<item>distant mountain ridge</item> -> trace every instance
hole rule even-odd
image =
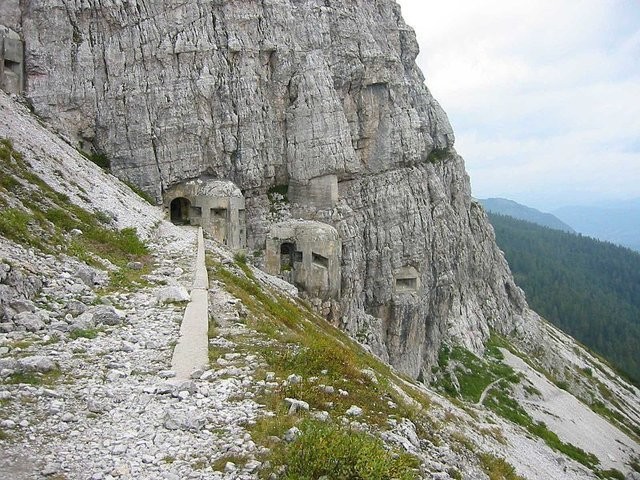
[[[522,220],[553,229],[571,233],[577,232],[569,225],[550,213],[546,213],[505,198],[488,198],[486,199],[479,199],[480,202],[487,211],[501,215],[505,215]]]
[[[554,214],[565,222],[570,224],[581,233],[590,236],[625,246],[640,252],[640,199],[596,206],[567,206],[554,210]]]

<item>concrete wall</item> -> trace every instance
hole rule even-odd
[[[419,273],[413,266],[406,266],[399,269],[394,272],[394,294],[418,293],[421,289],[421,282]]]
[[[329,209],[334,207],[338,200],[338,181],[336,175],[326,175],[313,178],[305,185],[292,182],[289,186],[288,194],[288,198],[290,202],[319,209]]]
[[[24,88],[24,59],[23,44],[18,35],[5,27],[0,27],[0,88],[10,94],[21,94]]]
[[[339,235],[333,227],[319,222],[298,220],[291,220],[273,225],[266,239],[265,268],[268,273],[282,276],[302,290],[311,296],[324,299],[339,298],[340,294],[341,278],[340,270],[342,245]],[[291,263],[283,259],[281,249],[283,244],[292,244],[294,249]]]
[[[245,201],[237,187],[230,182],[214,180],[192,180],[175,186],[164,193],[163,203],[166,211],[169,216],[171,203],[175,198],[187,198],[190,202],[189,221],[190,225],[200,225],[209,236],[220,243],[226,245],[233,250],[240,250],[246,248],[246,234]]]

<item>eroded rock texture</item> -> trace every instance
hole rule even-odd
[[[444,112],[431,96],[414,61],[418,51],[414,33],[403,21],[398,4],[390,0],[236,0],[21,0],[19,14],[5,16],[25,40],[27,96],[39,114],[54,123],[85,150],[95,149],[109,155],[114,173],[161,198],[163,191],[180,181],[205,174],[234,181],[246,196],[249,250],[262,248],[269,227],[267,189],[288,183],[300,206],[291,205],[292,216],[324,221],[336,227],[342,238],[341,326],[368,343],[377,353],[415,378],[426,373],[443,339],[453,338],[478,351],[491,325],[503,331],[514,329],[526,307],[521,291],[515,286],[482,210],[471,201],[469,183],[462,160],[453,149],[454,135]],[[417,278],[405,278],[413,270]]]

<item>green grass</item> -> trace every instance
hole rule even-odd
[[[20,190],[11,198],[22,202],[22,209],[16,206],[0,210],[0,235],[21,244],[37,248],[45,252],[54,254],[65,253],[72,255],[93,266],[102,267],[101,263],[96,257],[105,258],[120,269],[111,276],[114,288],[118,288],[142,284],[141,277],[149,271],[148,247],[139,238],[135,228],[128,228],[118,231],[108,227],[112,222],[112,218],[103,212],[91,212],[69,202],[69,198],[66,194],[57,192],[31,171],[29,164],[25,161],[20,153],[13,149],[12,141],[0,138],[0,177],[11,184],[10,187]],[[132,272],[125,266],[131,261],[140,261],[148,268]],[[82,230],[82,235],[70,237],[69,232],[74,229]],[[0,189],[0,200],[3,193]]]
[[[447,373],[440,373],[434,385],[452,397],[475,403],[479,400],[483,391],[495,380],[504,379],[511,383],[519,383],[519,378],[513,369],[501,362],[503,358],[496,342],[489,341],[485,358],[479,357],[461,347],[444,347],[440,350],[438,360],[438,372],[448,372],[451,363],[460,388],[456,388]]]
[[[599,462],[596,456],[568,443],[562,442],[557,435],[546,427],[546,425],[540,422],[535,422],[532,418],[520,405],[517,401],[510,396],[506,388],[492,389],[488,394],[485,400],[485,405],[490,409],[503,418],[523,427],[530,433],[540,438],[550,447],[566,455],[591,469],[595,469]]]
[[[515,468],[502,458],[497,457],[491,454],[484,453],[479,456],[483,470],[488,476],[490,480],[524,480],[523,477],[516,475]]]
[[[331,325],[305,305],[285,297],[260,284],[242,258],[237,257],[235,266],[228,268],[207,258],[211,277],[220,280],[231,294],[241,301],[247,312],[245,320],[247,327],[255,331],[250,337],[234,336],[234,351],[252,351],[267,363],[264,369],[272,371],[281,379],[293,374],[302,376],[302,382],[295,384],[279,385],[255,398],[274,416],[264,416],[249,428],[253,438],[258,444],[272,446],[269,439],[273,436],[281,437],[288,428],[304,420],[306,413],[288,416],[284,398],[291,397],[308,402],[312,410],[328,410],[332,417],[342,416],[351,405],[357,405],[363,409],[363,415],[358,420],[387,429],[389,419],[410,418],[420,430],[422,424],[420,410],[429,407],[429,399],[416,389],[403,385],[403,389],[417,401],[419,406],[407,404],[392,386],[392,382],[401,383],[388,366],[371,356],[345,334]],[[209,351],[211,361],[215,361],[229,349],[213,347]],[[378,381],[374,381],[361,370],[366,369],[374,371]],[[319,384],[334,386],[333,394],[320,388]],[[274,466],[282,465],[276,457],[269,459]],[[339,389],[347,391],[348,397],[338,394]],[[315,382],[309,379],[316,376]]]
[[[96,152],[92,153],[88,153],[80,151],[83,156],[104,170],[110,170],[110,160],[106,154]]]
[[[211,465],[212,470],[217,471],[223,471],[228,461],[229,462],[233,463],[238,466],[242,466],[246,464],[248,460],[248,457],[244,456],[237,455],[227,454],[215,460]]]
[[[4,382],[11,384],[27,384],[35,386],[51,386],[57,383],[62,375],[62,372],[58,369],[43,373],[35,372],[15,373],[8,377]]]
[[[380,440],[368,434],[317,421],[306,420],[300,424],[301,435],[291,444],[281,444],[274,448],[274,456],[277,464],[287,465],[282,478],[288,480],[315,480],[323,476],[333,479],[368,480],[412,480],[418,478],[417,471],[419,464],[416,458],[405,453],[388,451]]]
[[[69,337],[72,339],[82,338],[93,339],[97,337],[100,330],[96,329],[77,329],[79,330],[74,330],[70,332]]]
[[[29,227],[29,223],[32,221],[32,217],[25,211],[17,208],[0,209],[0,234],[9,239],[22,244],[31,244],[35,242],[33,236]]]
[[[489,341],[483,359],[460,347],[449,348],[444,346],[439,353],[436,387],[452,397],[461,399],[468,402],[477,402],[488,385],[497,380],[496,384],[488,391],[484,401],[485,406],[503,418],[523,427],[530,433],[540,438],[550,447],[595,470],[599,462],[597,457],[571,444],[562,442],[556,434],[548,429],[543,423],[534,422],[532,418],[511,395],[511,385],[520,383],[520,377],[508,366],[501,362],[504,357],[499,348],[511,349],[506,340],[498,335],[492,335]],[[460,387],[456,388],[447,373],[453,369]]]
[[[609,470],[604,470],[597,473],[600,478],[609,479],[625,480],[626,479],[625,475],[621,472],[615,469],[607,469]]]
[[[434,148],[428,155],[427,161],[434,164],[441,162],[447,159],[450,153],[449,148]]]

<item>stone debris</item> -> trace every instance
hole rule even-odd
[[[45,387],[0,382],[0,401],[4,402],[0,415],[0,429],[12,432],[12,442],[2,444],[4,459],[0,460],[0,477],[15,456],[29,455],[28,461],[19,462],[23,475],[16,478],[81,478],[104,479],[129,478],[152,479],[256,479],[261,465],[256,456],[259,449],[246,433],[245,425],[256,418],[260,406],[250,399],[256,386],[250,379],[259,362],[256,357],[232,353],[223,357],[235,367],[229,379],[214,369],[194,373],[191,380],[174,384],[170,383],[175,374],[170,368],[172,341],[177,337],[184,306],[160,304],[164,282],[175,282],[178,276],[188,285],[195,251],[195,231],[160,226],[151,243],[157,268],[152,274],[159,282],[134,293],[122,292],[101,298],[102,304],[96,305],[95,287],[82,281],[83,288],[71,288],[80,269],[74,259],[61,263],[55,257],[29,251],[0,239],[0,258],[22,258],[21,265],[14,267],[0,262],[0,276],[13,278],[12,288],[1,289],[10,301],[3,303],[4,323],[11,326],[0,338],[0,379],[19,374],[44,375],[54,373],[60,377]],[[209,467],[199,471],[191,466],[200,459],[211,465],[219,456],[233,455],[249,458],[245,465],[238,465],[233,473],[215,472]],[[235,308],[223,292],[226,316],[232,316]],[[95,331],[91,339],[81,335],[86,331]],[[38,275],[28,273],[36,263]],[[182,285],[172,291],[187,292]],[[70,336],[73,331],[81,333],[75,338]]]

